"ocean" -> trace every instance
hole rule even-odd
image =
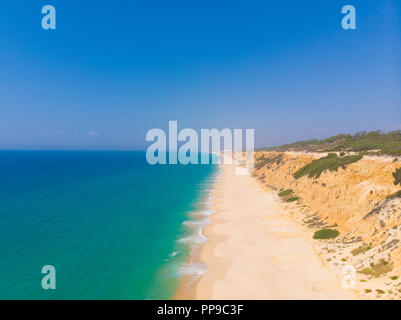
[[[207,240],[201,233],[201,229],[207,222],[207,217],[211,212],[209,206],[210,194],[218,174],[218,165],[149,165],[146,161],[145,152],[79,151],[0,151],[0,299],[169,299],[174,295],[183,274],[200,274],[206,270],[206,266],[186,263],[193,249]],[[46,265],[53,265],[56,271],[56,290],[46,290],[42,289],[42,268]]]

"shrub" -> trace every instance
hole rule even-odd
[[[364,155],[354,155],[339,157],[334,153],[330,153],[325,157],[314,160],[310,163],[301,168],[293,174],[294,178],[298,179],[306,175],[310,178],[316,177],[317,179],[325,170],[333,171],[337,171],[340,166],[345,169],[347,165],[358,161],[362,159]]]
[[[266,166],[268,167],[266,168],[270,168],[270,165],[274,163],[277,165],[278,165],[282,162],[283,158],[283,156],[284,155],[280,154],[276,156],[267,157],[266,159],[265,155],[263,155],[254,162],[256,162],[254,166],[256,170],[258,170]]]
[[[401,168],[398,168],[393,174],[393,175],[395,179],[394,183],[395,185],[400,184],[401,186]]]
[[[316,239],[327,239],[336,238],[339,234],[340,233],[336,230],[332,229],[322,229],[315,232],[313,238]]]
[[[352,255],[355,256],[359,254],[363,253],[371,249],[372,247],[369,245],[363,245],[351,251]]]
[[[297,197],[291,197],[286,199],[286,202],[293,202],[299,200],[299,197],[295,196]]]
[[[287,196],[291,194],[292,192],[293,194],[293,190],[292,189],[289,189],[281,191],[278,195],[281,197]]]
[[[373,277],[378,277],[382,275],[391,271],[392,269],[392,264],[391,264],[383,259],[376,264],[372,263],[370,264],[370,268],[366,268],[358,271],[357,272],[361,274],[375,276]]]

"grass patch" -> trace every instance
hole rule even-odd
[[[286,202],[293,202],[299,200],[299,197],[295,196],[296,197],[291,197],[286,199]]]
[[[314,234],[313,239],[327,239],[336,238],[339,234],[340,233],[336,230],[332,229],[323,229],[316,231]]]
[[[398,168],[393,174],[393,175],[395,179],[394,183],[395,185],[400,184],[401,186],[401,168]]]
[[[284,201],[289,202],[293,202],[299,200],[299,197],[294,194],[292,189],[285,189],[287,190],[283,190],[279,193],[278,194]]]
[[[389,278],[392,280],[396,280],[400,277],[396,276],[393,276]]]
[[[293,193],[293,190],[292,189],[289,189],[281,191],[278,195],[281,197],[287,196]]]
[[[357,272],[361,274],[375,276],[373,277],[378,277],[391,271],[392,269],[392,265],[388,262],[383,259],[376,264],[372,263],[370,264],[370,268],[366,268],[358,271]]]
[[[359,254],[363,253],[371,249],[372,247],[369,245],[363,245],[351,251],[352,255],[355,256]]]
[[[316,177],[317,179],[325,170],[333,171],[337,171],[340,166],[345,169],[347,165],[358,161],[362,159],[364,155],[354,155],[339,157],[334,153],[330,153],[325,157],[323,157],[312,161],[312,162],[301,168],[293,174],[294,178],[297,179],[307,175],[310,178]]]

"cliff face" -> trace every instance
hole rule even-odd
[[[340,167],[337,171],[325,171],[317,179],[306,176],[296,179],[292,176],[296,171],[314,160],[326,155],[321,153],[317,154],[297,152],[257,152],[256,157],[256,164],[261,157],[275,160],[260,167],[256,165],[254,175],[265,185],[278,189],[292,189],[296,195],[300,197],[299,204],[305,205],[311,213],[315,213],[328,225],[335,225],[341,234],[347,233],[373,246],[383,246],[388,255],[396,267],[401,267],[401,246],[399,247],[396,240],[386,249],[385,246],[390,239],[400,237],[401,241],[401,197],[386,198],[398,191],[401,187],[394,185],[393,171],[401,167],[401,161],[383,157],[365,157],[358,161],[347,165],[345,169]]]

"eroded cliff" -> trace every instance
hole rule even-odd
[[[254,175],[263,185],[276,191],[291,190],[291,198],[286,200],[294,201],[295,205],[304,216],[302,221],[314,231],[326,227],[334,228],[340,232],[340,236],[334,240],[323,243],[320,248],[328,254],[326,261],[337,261],[340,256],[343,265],[350,264],[358,270],[359,274],[372,278],[387,276],[401,271],[401,196],[399,191],[401,186],[395,184],[394,172],[401,167],[401,161],[395,157],[375,156],[366,156],[357,159],[352,163],[331,170],[325,170],[314,175],[304,175],[295,179],[294,174],[314,160],[326,157],[328,153],[286,152],[275,152],[256,152]],[[330,249],[330,244],[337,244],[337,250]],[[329,254],[333,252],[333,260]],[[401,292],[401,283],[399,289],[395,288]]]

